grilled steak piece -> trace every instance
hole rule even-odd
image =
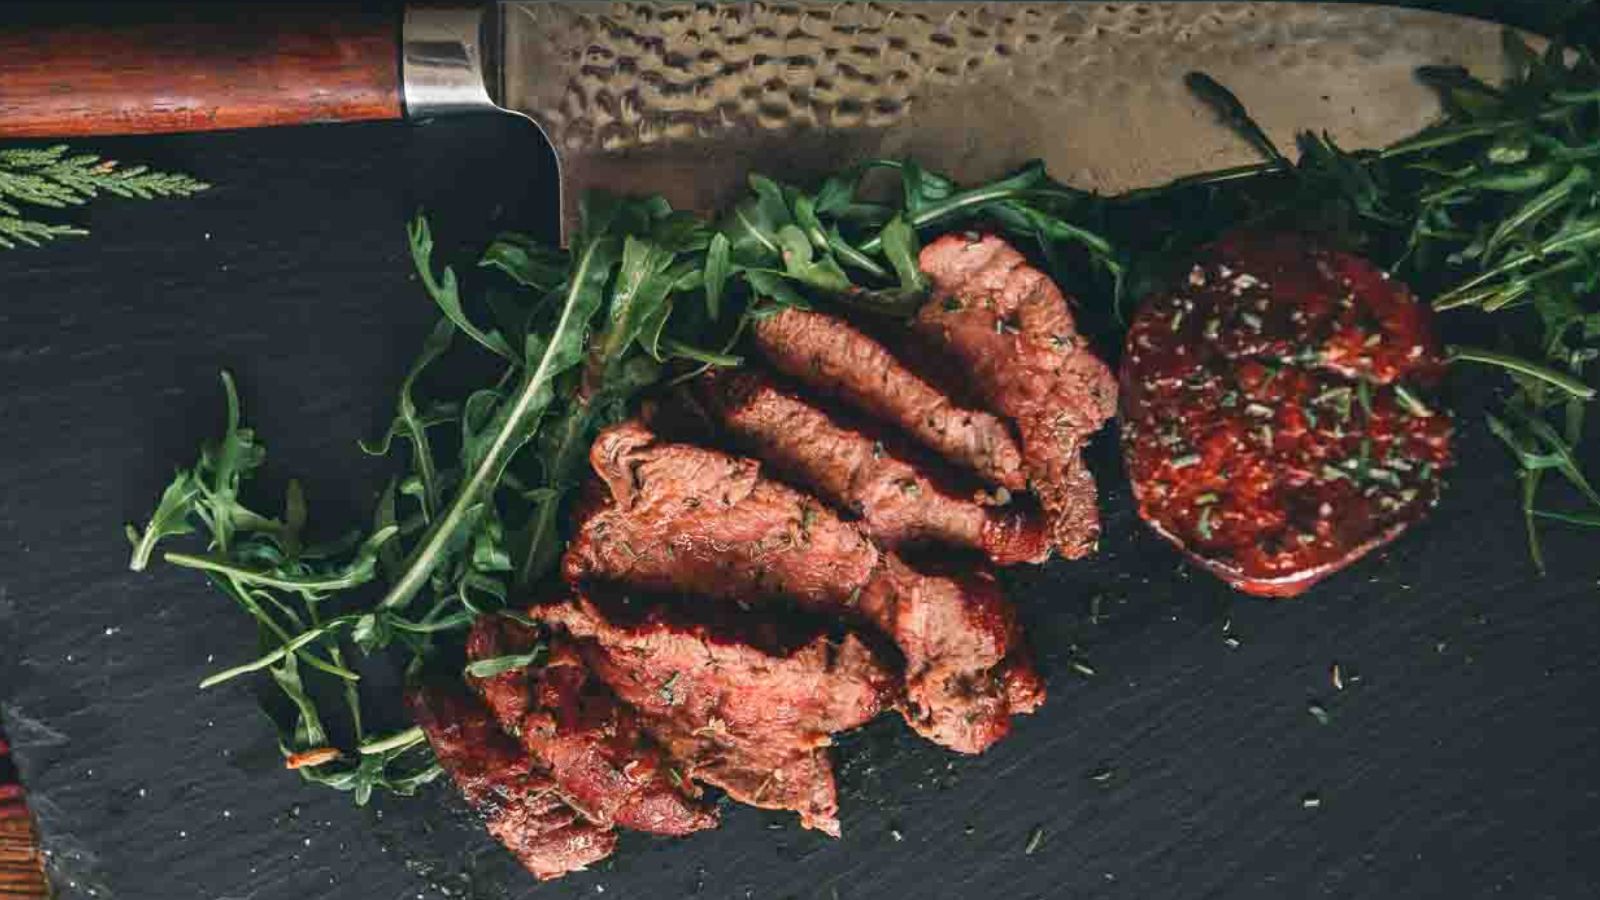
[[[982,490],[962,490],[954,478],[930,460],[920,458],[894,436],[867,423],[851,421],[820,408],[763,373],[748,371],[712,374],[695,380],[696,393],[704,405],[743,448],[836,506],[859,515],[866,529],[882,544],[892,547],[931,541],[979,549],[996,563],[1041,562],[1050,554],[1050,541],[1036,512],[1019,504],[999,506],[978,502]]]
[[[839,836],[837,796],[832,768],[826,750],[832,734],[860,726],[875,717],[893,699],[895,676],[854,634],[835,644],[816,634],[800,639],[782,634],[769,622],[756,626],[727,619],[689,623],[657,604],[643,611],[617,597],[584,593],[567,602],[533,608],[529,614],[567,631],[580,646],[587,664],[638,714],[645,727],[670,753],[685,776],[721,787],[734,799],[757,807],[798,811],[803,826]]]
[[[675,774],[660,748],[644,733],[633,710],[619,702],[609,688],[592,676],[575,648],[564,639],[551,640],[543,668],[514,670],[483,678],[467,679],[491,707],[503,730],[519,737],[523,746],[555,782],[560,796],[594,822],[659,834],[680,835],[717,826],[715,811],[687,795],[694,788]],[[484,615],[474,625],[467,642],[468,657],[477,660],[530,652],[539,641],[535,630],[505,618]]]
[[[1010,714],[1032,712],[1044,691],[1025,655],[1016,651],[1020,642],[1012,611],[989,573],[933,574],[921,572],[879,549],[858,530],[808,496],[761,475],[757,462],[697,446],[657,442],[653,433],[637,422],[625,422],[602,433],[591,450],[591,463],[611,495],[584,515],[563,563],[569,581],[597,578],[662,591],[677,591],[744,603],[785,597],[822,614],[869,622],[893,641],[906,659],[907,723],[925,736],[960,752],[979,753],[1010,730]]]
[[[1147,301],[1130,329],[1123,367],[1123,448],[1140,513],[1162,536],[1240,591],[1289,597],[1399,534],[1437,502],[1443,470],[1450,464],[1451,418],[1420,399],[1444,369],[1428,310],[1402,285],[1359,257],[1324,249],[1296,235],[1239,234],[1206,248],[1182,285]]]
[[[414,719],[424,731],[439,760],[469,804],[483,817],[488,831],[507,847],[536,878],[545,881],[578,870],[611,854],[616,846],[615,830],[589,821],[557,795],[555,782],[535,769],[530,757],[496,725],[489,711],[462,689],[435,684],[407,693],[407,704]]]
[[[1116,382],[1111,372],[1078,334],[1064,295],[1046,275],[1028,265],[1022,255],[996,236],[946,235],[925,246],[918,263],[931,280],[934,293],[915,318],[917,334],[961,363],[984,407],[1013,421],[1020,436],[1024,470],[1049,519],[1053,539],[1063,556],[1076,559],[1093,551],[1100,533],[1095,484],[1081,457],[1081,447],[1116,411]]]
[[[903,653],[906,661],[904,718],[921,736],[960,753],[980,753],[1010,732],[1012,715],[1033,713],[1045,700],[1045,689],[1026,648],[1012,609],[990,572],[931,572],[917,569],[889,554],[853,602],[863,616],[883,630]]]
[[[603,430],[590,449],[590,464],[604,486],[604,495],[580,512],[580,523],[562,564],[570,584],[594,577],[661,591],[677,591],[739,601],[767,597],[787,597],[813,609],[839,608],[839,598],[866,584],[879,565],[882,554],[859,529],[842,521],[817,500],[761,475],[759,462],[694,445],[659,442],[652,431],[634,420]]]
[[[977,474],[988,483],[1020,492],[1026,485],[1022,453],[1004,421],[989,412],[960,406],[946,394],[904,364],[880,342],[837,317],[791,308],[756,322],[753,339],[761,354],[779,371],[882,422],[893,423],[918,442],[954,464]]]

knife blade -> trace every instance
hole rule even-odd
[[[1324,131],[1344,147],[1379,146],[1413,133],[1438,114],[1437,100],[1412,74],[1419,65],[1458,64],[1493,82],[1507,69],[1498,25],[1445,14],[1353,4],[1217,2],[982,3],[803,0],[725,3],[516,0],[490,6],[408,7],[396,47],[393,17],[347,2],[274,4],[244,17],[229,4],[206,4],[156,22],[112,9],[88,24],[72,4],[50,5],[0,29],[0,137],[137,133],[441,115],[501,109],[525,116],[543,130],[560,162],[563,221],[570,229],[584,190],[664,194],[678,206],[707,212],[722,206],[755,169],[798,183],[864,158],[909,156],[964,181],[992,178],[1037,157],[1057,179],[1083,189],[1112,193],[1254,160],[1250,148],[1185,91],[1183,76],[1201,70],[1234,90],[1279,145],[1290,148],[1297,130]]]
[[[1418,131],[1440,112],[1436,97],[1413,77],[1418,65],[1460,64],[1493,83],[1506,70],[1499,25],[1447,14],[1364,5],[1235,2],[1021,3],[898,2],[646,3],[520,0],[494,10],[499,71],[492,73],[501,107],[527,116],[542,129],[559,158],[564,216],[569,226],[585,190],[662,193],[677,206],[712,211],[730,199],[753,170],[800,182],[868,156],[911,156],[962,181],[992,178],[1037,157],[1056,178],[1079,188],[1109,193],[1158,184],[1183,175],[1256,161],[1253,151],[1186,92],[1183,76],[1199,69],[1233,89],[1279,145],[1290,148],[1297,130],[1324,131],[1345,148],[1381,146]]]

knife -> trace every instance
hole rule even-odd
[[[403,118],[423,119],[495,110],[527,118],[543,132],[559,160],[564,225],[571,227],[584,190],[663,194],[677,206],[706,211],[722,206],[756,169],[798,183],[866,157],[909,156],[962,180],[988,179],[1037,157],[1057,179],[1083,189],[1116,192],[1254,160],[1252,150],[1186,93],[1182,76],[1199,69],[1233,89],[1278,144],[1289,147],[1298,130],[1323,131],[1344,147],[1380,146],[1416,132],[1439,112],[1437,100],[1412,74],[1419,65],[1461,65],[1493,83],[1507,69],[1498,25],[1453,15],[1366,5],[1238,2],[1012,3],[911,2],[633,3],[527,0],[483,6],[416,6],[385,14],[354,5],[182,6],[157,19],[97,13],[92,27],[56,16],[0,26],[0,137],[107,135]]]

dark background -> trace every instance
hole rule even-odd
[[[402,223],[419,206],[430,210],[444,257],[460,264],[500,227],[548,233],[555,223],[553,167],[531,125],[486,117],[421,125],[384,124],[81,142],[84,150],[194,173],[217,186],[192,201],[104,202],[74,215],[94,236],[0,255],[0,707],[64,895],[221,900],[526,896],[1247,898],[1251,897],[1600,897],[1600,562],[1592,533],[1546,529],[1549,575],[1534,574],[1523,543],[1511,466],[1480,423],[1497,381],[1464,377],[1454,382],[1462,464],[1437,514],[1394,546],[1291,603],[1242,599],[1186,567],[1134,520],[1109,434],[1094,449],[1109,518],[1098,558],[1015,575],[1012,588],[1053,691],[1048,705],[987,756],[960,759],[917,739],[888,716],[840,745],[844,836],[839,842],[797,830],[792,817],[730,807],[722,830],[675,842],[632,836],[603,868],[539,888],[465,816],[448,787],[363,808],[287,774],[248,683],[197,691],[202,676],[256,653],[244,617],[187,572],[128,573],[122,523],[146,515],[167,478],[219,424],[221,367],[238,375],[247,415],[271,449],[265,491],[296,473],[307,483],[314,529],[364,517],[385,474],[353,446],[382,427],[399,379],[435,313],[411,275]],[[1565,5],[1504,2],[1426,4],[1476,10],[1541,28]],[[1328,682],[1334,660],[1359,679],[1337,694]],[[1307,712],[1312,699],[1328,708],[1326,726]],[[1091,662],[1093,678],[1073,672],[1071,658]]]

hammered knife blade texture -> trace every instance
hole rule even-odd
[[[1088,3],[619,3],[528,0],[501,6],[501,105],[530,116],[544,131],[560,158],[566,219],[585,188],[664,194],[676,204],[706,211],[722,205],[754,169],[797,183],[865,157],[908,155],[963,180],[993,177],[1033,158],[1043,159],[1055,178],[1084,189],[1115,192],[1256,159],[1250,149],[1187,93],[1182,76],[1200,69],[1232,88],[1280,145],[1289,146],[1297,129],[1325,131],[1345,147],[1379,146],[1419,130],[1438,112],[1436,98],[1413,77],[1417,65],[1458,64],[1493,82],[1505,71],[1499,26],[1430,12],[1361,5],[1182,2]]]

